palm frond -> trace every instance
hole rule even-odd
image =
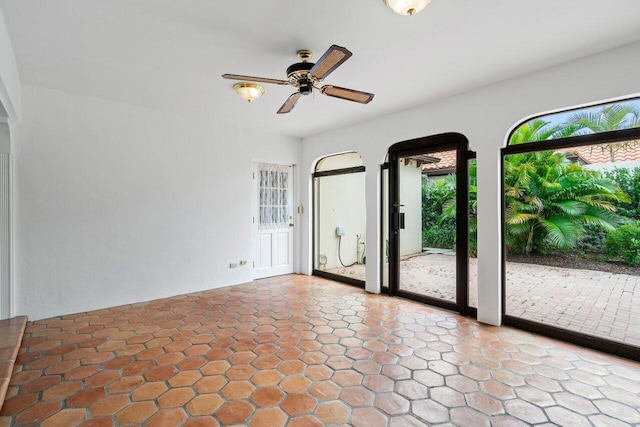
[[[567,218],[560,216],[552,216],[548,218],[541,221],[541,222],[547,233],[547,237],[557,248],[568,249],[573,248],[577,243],[579,239],[578,237],[582,231],[580,226]]]
[[[565,200],[552,204],[564,213],[571,216],[578,216],[584,214],[587,208],[585,203],[575,200]]]
[[[584,225],[590,225],[597,226],[601,227],[606,230],[611,231],[615,230],[616,228],[612,223],[605,219],[601,218],[597,216],[585,215],[581,215],[581,219]]]
[[[540,219],[540,216],[536,214],[518,213],[517,213],[506,219],[506,223],[510,225],[515,225],[520,224],[531,221],[536,221]]]
[[[586,218],[585,223],[588,221],[595,221],[602,222],[601,224],[597,224],[607,229],[611,229],[615,227],[621,223],[621,218],[617,215],[608,210],[599,208],[597,207],[589,206],[585,212],[584,217]]]
[[[456,216],[457,207],[456,198],[454,197],[444,202],[442,211],[443,215],[443,217],[448,218],[455,218]]]
[[[533,227],[532,223],[522,223],[518,224],[506,224],[507,231],[507,235],[518,236],[528,235]]]

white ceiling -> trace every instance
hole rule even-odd
[[[640,0],[434,0],[423,12],[410,18],[394,14],[379,0],[54,0],[0,0],[0,6],[11,34],[22,82],[76,93],[268,131],[302,137],[375,117],[639,40]],[[327,83],[375,93],[375,99],[368,106],[316,95],[302,98],[291,114],[277,116],[276,111],[294,89],[288,86],[268,86],[265,95],[250,106],[232,91],[233,82],[220,77],[223,72],[284,79],[286,67],[297,61],[296,50],[313,49],[317,60],[332,43],[351,49],[354,56],[327,78]]]

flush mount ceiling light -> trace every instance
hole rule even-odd
[[[250,103],[255,100],[262,96],[265,91],[264,87],[260,85],[255,83],[242,82],[234,85],[233,88],[236,92],[241,97]]]
[[[425,8],[432,0],[384,0],[385,4],[391,9],[395,12],[401,15],[410,16],[415,14],[419,12]]]

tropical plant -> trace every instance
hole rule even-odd
[[[616,202],[629,202],[629,197],[619,187],[596,171],[589,171],[576,164],[569,163],[563,155],[549,150],[543,151],[510,155],[505,157],[505,203],[506,243],[511,252],[529,254],[535,250],[544,252],[549,245],[563,249],[569,249],[575,247],[585,234],[585,226],[591,225],[613,231],[619,222],[619,218],[616,214]]]
[[[469,221],[469,254],[476,257],[477,251],[477,164],[475,159],[469,162]],[[449,174],[443,182],[443,186],[448,190],[449,198],[443,205],[442,218],[455,219],[457,211],[456,207],[456,188],[457,178],[455,174]]]
[[[456,227],[456,174],[449,174],[444,179],[434,180],[424,177],[423,182],[423,246],[451,249],[455,249]],[[469,254],[474,257],[477,253],[477,194],[476,163],[475,159],[469,162]]]
[[[529,254],[533,251],[544,252],[550,247],[565,249],[573,248],[585,237],[587,229],[614,230],[621,220],[616,213],[616,204],[629,203],[629,197],[619,186],[596,171],[586,170],[579,165],[568,162],[564,155],[549,150],[505,156],[505,181],[506,245],[512,253]],[[425,207],[436,206],[435,210],[426,208],[424,218],[429,218],[429,226],[423,234],[425,246],[438,247],[448,247],[454,243],[455,229],[449,222],[454,221],[456,216],[455,175],[451,174],[446,179],[424,186],[438,188],[438,203],[424,203]],[[470,253],[475,255],[476,247],[475,242],[477,230],[477,202],[476,167],[470,167]],[[448,197],[443,203],[442,197]]]
[[[550,247],[565,249],[573,248],[585,237],[587,229],[614,230],[621,220],[616,213],[616,204],[629,203],[629,197],[619,186],[596,171],[587,170],[576,164],[570,163],[563,154],[548,150],[506,156],[504,166],[506,240],[507,248],[513,253],[529,254],[533,251],[544,252]],[[440,184],[451,197],[442,204],[442,218],[454,219],[456,214],[455,189],[455,175],[450,175]],[[470,170],[470,226],[472,234],[476,232],[476,210],[477,204],[476,169],[474,165]]]
[[[612,230],[620,221],[616,214],[617,206],[630,201],[629,196],[613,181],[605,178],[598,172],[585,170],[580,165],[569,163],[564,155],[549,150],[506,156],[504,166],[505,182],[506,230],[506,244],[512,252],[529,254],[534,250],[542,252],[549,246],[566,249],[575,247],[585,236],[587,230]],[[602,127],[631,126],[634,122],[624,122],[634,116],[634,108],[614,104],[598,111],[575,114],[563,123],[554,125],[550,122],[538,119],[526,123],[518,128],[511,136],[510,143],[515,144],[561,138],[596,131],[598,123]]]
[[[431,180],[427,177],[423,175],[422,188],[422,204],[423,208],[422,219],[422,241],[423,247],[431,247],[447,249],[451,249],[455,248],[455,238],[456,234],[455,221],[455,217],[451,218],[443,216],[444,205],[449,199],[455,195],[455,188],[452,193],[450,186],[446,185],[446,180]]]
[[[456,230],[454,226],[446,225],[448,226],[436,226],[428,228],[422,230],[423,247],[436,248],[455,250],[456,236]]]
[[[632,169],[624,168],[617,168],[604,172],[604,176],[614,182],[624,191],[630,196],[630,203],[618,203],[617,206],[619,215],[634,221],[640,221],[640,168],[637,167]]]
[[[604,176],[600,172],[587,170],[578,164],[570,163],[563,154],[549,150],[505,156],[504,171],[506,220],[506,243],[509,250],[515,253],[529,254],[533,251],[545,252],[550,247],[565,249],[575,248],[583,240],[591,246],[600,244],[605,232],[613,230],[623,221],[617,213],[618,208],[624,216],[635,219],[640,215],[640,193],[636,199],[635,194],[640,192],[640,169],[630,180],[621,172]],[[510,136],[510,145],[561,138],[597,132],[604,132],[640,126],[640,109],[624,104],[611,104],[597,110],[593,109],[572,115],[562,124],[535,118],[519,127]],[[439,223],[455,219],[455,175],[450,175],[440,185],[440,197],[437,210],[432,212],[430,217],[441,215]],[[473,252],[477,225],[476,218],[476,173],[475,164],[470,167],[470,245]],[[617,150],[632,142],[605,144],[613,161]],[[593,242],[586,242],[591,234],[595,237]],[[441,198],[448,194],[449,198],[442,203]]]
[[[606,240],[607,250],[608,254],[615,258],[622,258],[625,263],[630,266],[636,266],[640,265],[640,222],[636,222],[623,225],[619,227],[614,231],[610,232]]]
[[[583,128],[579,125],[570,123],[567,123],[552,125],[551,122],[539,119],[535,119],[519,126],[512,134],[510,138],[509,145],[516,145],[531,142],[562,138],[571,136]]]
[[[637,167],[632,169],[624,168],[617,168],[603,172],[604,177],[615,183],[618,186],[629,196],[630,203],[616,202],[617,209],[616,214],[621,218],[622,222],[631,222],[640,221],[640,168]],[[585,236],[576,249],[581,251],[598,252],[602,252],[606,247],[606,240],[609,233],[600,227],[587,226]]]
[[[640,127],[640,109],[628,104],[609,104],[595,111],[591,110],[576,113],[570,116],[563,126],[575,128],[571,135],[580,135],[592,133],[600,133],[632,128]],[[615,162],[615,155],[617,151],[636,145],[636,141],[624,141],[605,144],[603,147],[609,154],[611,162]]]
[[[424,175],[422,176],[422,205],[424,209],[422,216],[422,228],[424,229],[432,227],[442,223],[442,212],[445,204],[455,193],[451,193],[451,189],[446,186],[444,180],[433,180]],[[455,224],[453,221],[451,224]]]

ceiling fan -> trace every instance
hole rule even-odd
[[[352,56],[351,52],[343,47],[332,45],[324,54],[317,63],[308,62],[314,54],[309,50],[299,50],[297,54],[301,62],[293,64],[287,68],[287,79],[283,80],[230,74],[225,74],[221,76],[226,79],[285,85],[290,85],[299,89],[289,97],[276,113],[280,114],[289,113],[294,107],[301,96],[311,94],[314,88],[324,95],[365,104],[369,103],[373,99],[374,94],[336,86],[323,84],[326,77]]]

